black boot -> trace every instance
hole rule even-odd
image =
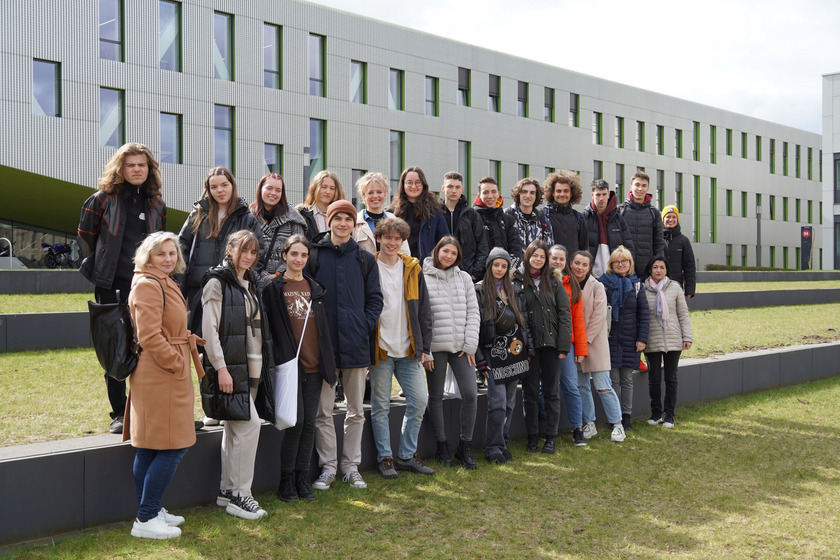
[[[448,467],[453,467],[453,461],[448,447],[448,443],[445,439],[444,441],[436,441],[436,451],[435,458],[437,462],[444,465]]]
[[[539,450],[538,444],[539,440],[539,436],[536,434],[528,434],[528,441],[526,447],[526,451],[531,452],[538,452]]]
[[[471,443],[460,439],[458,449],[455,454],[455,459],[459,461],[461,466],[465,469],[469,470],[473,470],[477,468],[476,462],[472,454]]]
[[[629,414],[624,413],[623,415],[622,413],[622,424],[625,430],[625,431],[629,431],[633,430],[631,415]]]
[[[546,436],[544,445],[542,449],[542,453],[549,454],[556,454],[555,436]]]
[[[315,494],[311,491],[309,483],[309,474],[308,470],[298,470],[294,472],[295,483],[295,487],[297,495],[300,499],[309,502],[315,500]]]
[[[298,500],[298,495],[295,489],[294,472],[288,471],[290,472],[282,471],[279,484],[276,494],[278,498],[285,502],[293,502]]]

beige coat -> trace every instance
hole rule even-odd
[[[123,441],[130,439],[133,447],[161,450],[191,447],[196,441],[193,413],[194,407],[194,391],[190,364],[191,350],[190,341],[198,339],[187,331],[187,307],[177,283],[157,269],[150,267],[143,270],[136,270],[128,303],[136,335],[142,348],[137,367],[129,378],[130,388],[125,417]],[[161,283],[145,277],[153,276]]]
[[[607,328],[607,299],[604,286],[595,278],[591,274],[582,290],[582,298],[588,346],[588,356],[582,361],[582,372],[587,373],[611,370],[611,362]]]
[[[650,324],[647,344],[644,352],[664,352],[681,351],[683,347],[683,342],[692,342],[692,331],[689,316],[689,312],[682,289],[677,282],[666,278],[667,284],[663,288],[669,311],[669,327],[667,331],[660,323],[655,314],[656,291],[650,287],[647,280],[642,284],[647,291],[646,295],[650,316]]]
[[[364,218],[364,210],[360,210],[357,214],[357,218],[353,234],[353,239],[356,240],[360,247],[373,254],[377,253],[374,235],[369,225]],[[404,240],[399,251],[405,255],[410,255],[410,248],[407,240]],[[390,212],[385,212],[385,218],[392,218],[396,216]]]

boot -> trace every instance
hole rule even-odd
[[[477,468],[476,462],[472,454],[471,446],[471,442],[460,440],[458,448],[455,454],[455,459],[459,461],[461,466],[465,469],[469,470],[473,470]]]
[[[542,449],[542,453],[549,454],[555,454],[556,452],[555,436],[546,436],[544,445]]]
[[[623,412],[622,417],[622,424],[625,430],[625,431],[629,431],[633,430],[631,415]]]
[[[537,452],[539,449],[538,444],[539,440],[539,436],[536,434],[528,434],[528,441],[526,447],[526,451],[531,452]]]
[[[276,494],[278,498],[285,502],[293,502],[298,500],[298,496],[295,487],[294,472],[288,471],[290,472],[282,471],[279,484]]]
[[[311,490],[309,484],[309,474],[308,470],[298,470],[294,472],[295,483],[295,487],[297,495],[301,500],[309,502],[315,500],[315,495]]]
[[[445,439],[444,441],[436,441],[436,451],[435,458],[437,462],[444,465],[448,467],[453,467],[453,461],[448,447],[448,443]]]

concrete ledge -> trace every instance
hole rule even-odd
[[[36,313],[26,314],[0,314],[0,352],[15,352],[29,350],[81,347],[91,347],[89,312],[77,312]]]
[[[78,270],[42,270],[0,270],[0,294],[34,294],[57,293],[94,293],[94,286],[84,278]]]
[[[698,293],[692,298],[688,300],[690,310],[704,310],[796,305],[835,303],[840,302],[840,289],[816,289],[814,290],[781,290],[759,291]]]
[[[748,282],[771,281],[779,282],[782,281],[811,281],[840,280],[840,271],[827,270],[829,271],[791,271],[787,272],[775,271],[697,271],[697,280],[698,284],[704,282]]]

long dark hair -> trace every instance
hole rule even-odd
[[[249,205],[249,209],[252,214],[259,219],[263,217],[263,214],[266,209],[262,196],[262,190],[267,180],[271,179],[280,180],[282,184],[282,191],[280,199],[277,204],[271,211],[274,216],[282,215],[287,212],[289,207],[286,194],[286,187],[284,178],[279,173],[270,173],[263,176],[259,181],[256,193],[255,201]]]
[[[485,320],[495,320],[498,314],[498,310],[496,304],[496,285],[497,281],[492,272],[492,261],[488,261],[485,274],[482,281],[483,295],[484,316]],[[519,311],[515,291],[511,279],[510,263],[508,261],[508,270],[502,279],[502,283],[500,291],[504,296],[516,319],[520,327],[524,328],[524,321]]]
[[[227,206],[225,217],[222,221],[222,224],[237,207],[239,200],[236,181],[232,173],[227,169],[223,167],[215,167],[210,170],[205,178],[202,198],[207,199],[209,206],[209,211],[205,215],[202,206],[198,206],[195,220],[193,224],[193,234],[198,235],[199,228],[205,219],[209,220],[209,229],[208,238],[216,238],[219,234],[221,230],[221,225],[218,218],[219,210],[219,206],[215,199],[210,192],[210,178],[217,176],[223,176],[231,183],[232,187],[231,197]]]
[[[564,252],[566,256],[566,262],[563,269],[555,272],[560,276],[560,280],[562,281],[564,275],[569,277],[569,283],[571,288],[570,303],[577,303],[581,297],[581,291],[579,283],[572,273],[571,274],[570,263],[571,259],[568,251],[565,246],[558,244],[550,246],[549,253],[549,257],[551,252],[556,250]]]
[[[423,185],[423,189],[414,204],[414,211],[416,220],[422,222],[431,218],[437,213],[441,212],[440,204],[430,190],[428,182],[421,168],[416,166],[412,166],[405,169],[402,173],[399,180],[399,186],[392,203],[392,211],[398,217],[406,219],[410,203],[405,192],[405,182],[407,174],[411,172],[417,172]]]
[[[534,281],[531,275],[532,269],[530,263],[530,257],[538,250],[543,250],[545,257],[545,261],[543,266],[540,270],[540,280],[539,291],[546,293],[552,291],[551,282],[551,269],[549,265],[549,253],[547,245],[542,240],[536,239],[526,248],[523,258],[523,284],[526,288],[534,286]]]

